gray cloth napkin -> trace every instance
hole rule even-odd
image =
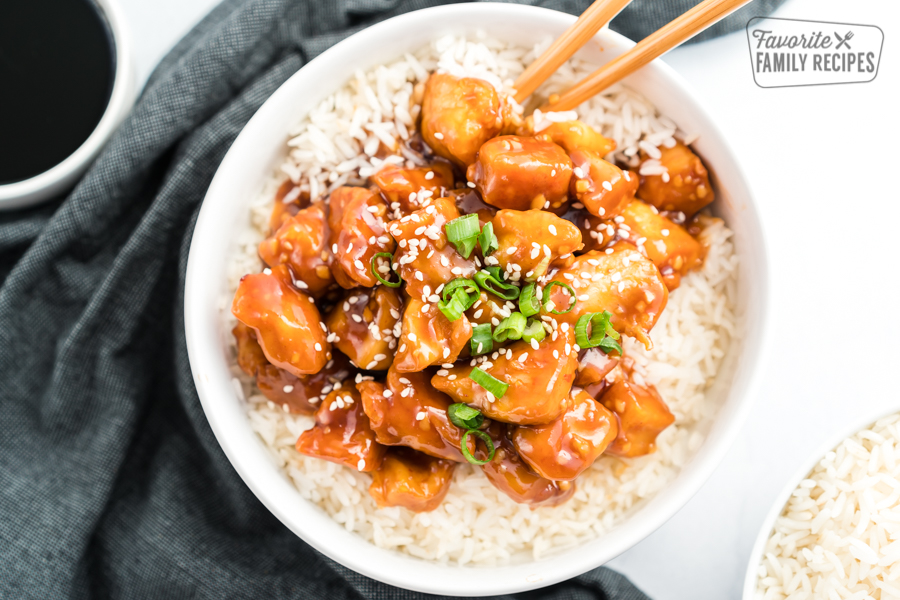
[[[198,208],[217,166],[239,131],[269,95],[304,63],[355,30],[393,15],[439,3],[435,0],[226,0],[188,34],[157,67],[132,113],[76,188],[66,197],[42,207],[0,215],[0,599],[151,598],[422,598],[367,579],[325,559],[280,524],[243,484],[220,449],[203,415],[190,372],[184,339],[183,290],[188,247]],[[603,567],[575,579],[519,598],[638,600],[646,597],[619,575]],[[684,9],[691,0],[637,1],[614,24],[632,37],[641,37]],[[571,12],[582,12],[588,0],[553,0],[537,3]],[[747,14],[725,21],[718,29],[742,27]],[[775,3],[770,1],[749,8],[756,15]]]

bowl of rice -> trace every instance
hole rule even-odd
[[[300,454],[293,448],[299,434],[313,425],[311,417],[291,413],[262,396],[237,365],[230,303],[242,274],[261,270],[258,251],[280,182],[288,178],[312,198],[323,197],[340,185],[359,185],[386,163],[377,148],[394,145],[416,127],[409,107],[414,89],[436,70],[484,79],[503,91],[542,50],[575,21],[571,15],[529,6],[485,3],[436,7],[399,16],[361,31],[309,62],[273,94],[244,128],[224,158],[202,206],[192,240],[185,290],[185,319],[190,362],[203,408],[222,448],[244,481],[273,514],[310,545],[348,568],[391,585],[428,593],[467,596],[502,594],[537,588],[576,576],[602,564],[636,544],[674,515],[704,483],[728,448],[749,409],[767,327],[768,278],[764,240],[750,191],[730,148],[683,81],[659,60],[577,108],[578,118],[617,143],[617,160],[625,162],[675,140],[691,145],[708,166],[716,196],[702,243],[709,249],[702,268],[685,275],[653,332],[653,350],[628,342],[625,348],[643,378],[663,394],[676,421],[658,437],[655,453],[635,458],[601,457],[579,479],[577,490],[564,504],[534,508],[515,503],[492,487],[478,469],[465,464],[455,471],[448,495],[436,510],[418,514],[400,507],[378,508],[367,492],[371,475]],[[604,29],[536,92],[545,96],[566,88],[634,44],[620,35]]]
[[[761,528],[753,548],[745,580],[743,596],[746,600],[764,600],[814,598],[851,598],[860,600],[900,598],[900,550],[896,541],[900,526],[900,455],[897,450],[900,439],[900,413],[893,412],[877,418],[866,417],[830,439],[806,459],[777,497]]]

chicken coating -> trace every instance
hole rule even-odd
[[[604,137],[590,126],[579,120],[569,120],[571,121],[554,122],[534,134],[535,138],[552,142],[564,148],[566,152],[571,154],[577,150],[585,150],[590,151],[602,157],[615,150],[616,144],[614,140]]]
[[[518,211],[514,210],[499,210],[492,220],[493,231],[497,238],[499,247],[491,256],[507,274],[508,279],[512,281],[534,281],[544,276],[550,266],[565,267],[573,261],[572,253],[581,249],[582,245],[581,233],[578,227],[552,213],[541,210]]]
[[[540,476],[556,481],[571,481],[592,465],[616,437],[618,430],[616,416],[584,391],[579,391],[568,398],[566,411],[556,420],[546,425],[526,427],[522,426],[511,428],[509,436],[520,457]]]
[[[458,253],[452,244],[447,241],[445,224],[461,215],[452,200],[447,197],[435,201],[428,206],[400,219],[391,222],[387,229],[397,241],[397,250],[394,256],[394,261],[405,284],[407,293],[414,298],[420,299],[424,302],[437,302],[438,288],[457,277],[469,278],[477,271],[475,264]]]
[[[672,148],[660,147],[661,157],[657,161],[668,170],[666,175],[647,175],[641,177],[641,183],[637,193],[639,198],[653,205],[660,210],[684,213],[689,218],[714,201],[714,193],[709,180],[709,173],[700,158],[681,142],[677,142]],[[644,162],[652,159],[645,154],[641,154]]]
[[[383,167],[374,175],[369,178],[370,182],[377,186],[393,211],[399,211],[400,215],[405,215],[424,207],[423,201],[429,198],[435,199],[445,196],[454,186],[454,178],[451,166],[443,162],[436,162],[424,167],[408,168],[390,164]]]
[[[567,332],[561,332],[547,337],[534,348],[530,343],[521,340],[507,346],[505,354],[499,354],[488,362],[480,363],[477,367],[510,387],[502,397],[496,398],[469,377],[474,367],[467,364],[443,370],[431,378],[434,387],[460,402],[475,406],[487,417],[509,423],[528,425],[539,425],[549,423],[559,417],[566,408],[565,402],[574,381],[578,353],[573,351],[574,337],[570,327]]]
[[[336,336],[332,344],[351,359],[354,365],[365,370],[385,370],[390,366],[396,342],[393,331],[401,316],[402,302],[400,295],[396,290],[385,286],[379,286],[375,288],[356,288],[347,292],[342,300],[334,306],[324,321],[330,332]]]
[[[421,134],[425,141],[437,155],[449,160],[464,168],[474,162],[476,153],[484,143],[499,133],[503,126],[500,98],[492,85],[484,80],[468,77],[461,78],[442,73],[433,73],[426,82],[422,104]]]
[[[398,372],[420,372],[431,365],[454,362],[465,347],[472,334],[472,327],[465,315],[452,322],[439,310],[436,304],[427,304],[415,299],[409,299],[403,312],[400,345],[392,363]]]
[[[475,187],[486,203],[502,209],[526,210],[544,208],[560,208],[568,199],[569,182],[572,176],[572,161],[561,147],[551,142],[518,136],[499,136],[488,141],[479,149],[476,161],[467,168],[467,178]]]
[[[574,168],[569,190],[571,195],[584,205],[585,209],[592,214],[603,219],[611,219],[618,215],[627,203],[633,198],[639,184],[639,178],[628,171],[624,171],[615,165],[604,160],[599,154],[586,150],[575,150],[570,155]]]
[[[592,251],[578,256],[572,265],[555,273],[552,280],[568,284],[574,289],[577,301],[568,313],[556,316],[558,320],[574,325],[583,314],[609,311],[612,315],[610,322],[616,331],[635,338],[649,348],[653,346],[648,335],[664,309],[668,298],[668,291],[656,266],[633,246],[624,242],[619,242],[604,251]],[[571,304],[571,298],[567,290],[555,285],[551,290],[550,299],[559,310],[563,310]]]
[[[325,203],[317,202],[297,212],[294,216],[284,219],[283,223],[274,235],[260,243],[258,250],[261,259],[271,268],[283,263],[290,267],[297,287],[316,298],[326,295],[334,286],[335,281],[331,271],[333,257],[328,244],[330,236],[327,223]]]
[[[390,446],[400,445],[409,447],[432,456],[458,462],[466,462],[460,451],[462,431],[450,422],[447,411],[452,402],[449,397],[435,390],[430,383],[431,374],[426,372],[410,373],[401,373],[392,368],[388,372],[385,384],[374,381],[362,381],[356,385],[362,397],[363,406],[379,443]]]
[[[331,344],[326,341],[325,326],[322,322],[318,309],[310,297],[292,286],[290,273],[285,265],[279,265],[269,272],[245,275],[240,281],[232,306],[232,312],[237,319],[254,330],[258,342],[270,363],[298,377],[319,372],[331,357]]]
[[[653,207],[639,200],[635,200],[627,204],[621,214],[622,220],[620,232],[625,231],[627,235],[626,240],[637,245],[642,246],[648,257],[658,268],[669,291],[675,290],[679,286],[682,275],[701,266],[705,255],[705,248],[683,228],[662,215]],[[623,225],[629,228],[624,231]]]
[[[655,451],[657,437],[666,428],[674,422],[674,417],[653,385],[638,385],[625,370],[624,376],[610,386],[600,399],[602,404],[617,415],[619,422],[619,428],[617,436],[607,449],[607,453],[627,457],[634,457],[649,454]]]
[[[379,508],[401,506],[416,512],[427,512],[436,509],[449,491],[456,463],[427,455],[408,448],[398,447],[388,449],[379,469],[373,473],[373,479],[368,491]]]
[[[365,188],[344,186],[336,189],[330,194],[328,223],[331,233],[330,238],[331,250],[334,255],[332,266],[333,275],[340,286],[346,289],[351,289],[358,286],[372,287],[379,283],[372,271],[372,260],[375,255],[382,252],[393,253],[395,248],[394,240],[386,233],[388,208],[381,195]]]
[[[296,443],[296,450],[302,454],[326,460],[352,468],[362,472],[370,472],[379,469],[387,447],[376,442],[375,435],[370,426],[357,390],[350,385],[345,388],[332,391],[322,402],[316,413],[316,423],[312,428],[301,433]]]

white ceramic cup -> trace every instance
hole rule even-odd
[[[99,122],[89,137],[70,155],[61,162],[44,172],[25,180],[0,185],[0,210],[8,210],[32,205],[51,198],[73,185],[89,166],[134,104],[135,96],[135,80],[131,39],[127,32],[123,15],[115,0],[92,0],[101,13],[101,17],[107,22],[115,55],[115,71],[112,91],[106,108]]]
[[[576,17],[547,9],[511,4],[465,4],[437,7],[398,16],[361,31],[317,57],[284,83],[251,119],[227,153],[212,182],[199,215],[191,245],[185,292],[185,323],[190,362],[204,411],[222,448],[246,484],[283,523],[317,550],[355,571],[389,584],[422,592],[468,596],[502,594],[541,587],[576,576],[602,564],[636,544],[674,515],[704,483],[732,442],[751,404],[761,348],[767,331],[768,280],[766,255],[762,232],[750,191],[729,147],[680,77],[658,60],[627,79],[627,84],[646,96],[686,131],[700,134],[695,146],[712,172],[717,195],[715,209],[735,232],[735,244],[741,262],[736,310],[742,323],[753,323],[733,345],[713,386],[708,391],[720,407],[702,446],[673,481],[607,534],[578,546],[540,559],[486,569],[437,564],[379,548],[346,530],[319,508],[304,499],[271,459],[263,443],[251,429],[244,406],[232,387],[221,311],[227,287],[226,265],[235,252],[236,233],[248,227],[250,199],[255,198],[284,155],[287,132],[306,112],[353,77],[353,73],[397,58],[446,34],[471,34],[484,29],[496,38],[527,45],[549,36],[558,37]],[[634,44],[614,32],[603,31],[583,49],[583,57],[602,65]]]

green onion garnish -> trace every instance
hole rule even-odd
[[[541,322],[534,319],[529,319],[527,324],[522,334],[521,339],[526,342],[531,343],[532,340],[539,342],[543,340],[546,336],[546,331]]]
[[[545,309],[550,301],[551,291],[553,287],[557,286],[565,288],[568,292],[571,300],[567,309],[563,311],[558,311],[554,308],[548,311],[554,314],[565,314],[571,311],[577,302],[575,292],[568,284],[557,281],[550,281],[544,289],[542,298]]]
[[[482,255],[486,257],[493,253],[500,246],[497,238],[493,231],[492,223],[488,222],[482,229],[480,234],[478,237],[478,242],[482,252]]]
[[[452,243],[463,257],[467,259],[470,257],[479,236],[479,226],[477,214],[473,213],[456,218],[450,221],[445,224],[445,229],[448,241]]]
[[[494,396],[496,398],[502,397],[508,389],[509,385],[495,378],[477,367],[475,366],[467,377],[472,380]]]
[[[493,350],[493,342],[491,330],[491,325],[488,323],[473,326],[473,333],[470,339],[471,355],[476,356],[488,353]]]
[[[611,326],[610,321],[612,314],[608,311],[589,313],[581,316],[577,322],[575,329],[576,343],[582,348],[600,347],[607,354],[614,350],[621,354],[622,350],[620,345],[616,340],[620,339],[619,333]],[[587,333],[590,325],[591,331]]]
[[[502,274],[501,268],[498,266],[488,266],[483,268],[493,277],[499,281],[503,281],[504,278]]]
[[[494,331],[493,336],[494,341],[503,342],[507,340],[516,340],[521,339],[523,333],[526,327],[526,317],[518,312],[513,312],[510,316],[503,319],[499,324]]]
[[[484,269],[474,274],[473,278],[481,288],[506,300],[515,300],[519,295],[519,288],[515,285],[503,282],[500,277],[495,275],[488,269]]]
[[[467,429],[462,438],[461,443],[461,450],[466,460],[472,464],[479,465],[483,465],[491,462],[495,454],[495,447],[489,435],[483,431],[475,429]],[[488,458],[483,461],[476,459],[469,450],[467,444],[469,434],[474,435],[482,440],[488,449]]]
[[[463,290],[467,296],[467,302],[464,310],[468,310],[480,296],[480,291],[477,285],[471,280],[463,278],[456,278],[445,285],[442,291],[442,297],[444,301],[449,301],[458,290]]]
[[[535,315],[540,311],[541,304],[535,295],[536,289],[536,284],[533,282],[524,286],[521,290],[518,302],[520,312],[525,316],[528,317]]]
[[[481,412],[462,403],[454,403],[449,406],[447,410],[448,417],[453,424],[464,429],[476,429],[481,426],[484,421],[484,417]]]
[[[372,258],[370,264],[372,273],[378,281],[384,285],[392,288],[396,288],[400,286],[403,280],[392,282],[383,278],[379,273],[376,267],[376,262],[379,257],[388,261],[389,268],[391,268],[391,272],[394,272],[391,265],[393,258],[393,254],[386,252],[381,252],[375,254]]]
[[[442,300],[438,302],[438,307],[447,319],[452,322],[460,319],[470,303],[470,297],[463,288],[457,288],[449,300]]]

